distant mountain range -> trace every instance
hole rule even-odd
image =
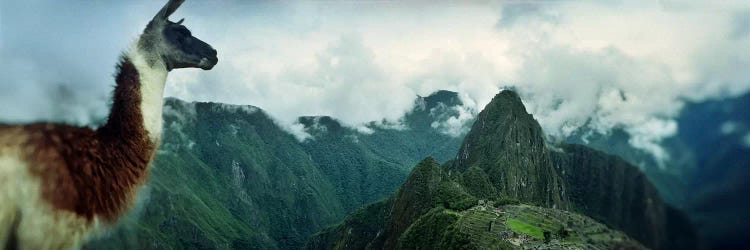
[[[545,142],[542,130],[512,91],[501,92],[475,119],[465,121],[472,129],[446,130],[446,121],[458,118],[465,109],[456,92],[440,91],[415,100],[413,109],[396,123],[372,122],[366,130],[349,128],[330,116],[299,117],[298,122],[311,137],[301,142],[257,107],[211,103],[186,102],[168,97],[164,107],[164,140],[152,167],[150,179],[132,212],[114,230],[84,247],[90,249],[274,249],[325,248],[358,249],[381,246],[409,248],[415,244],[436,247],[458,246],[501,249],[521,244],[543,248],[570,246],[601,248],[615,247],[688,248],[698,247],[693,227],[680,210],[686,212],[710,248],[743,248],[750,228],[741,222],[749,220],[750,203],[744,197],[750,190],[747,180],[750,161],[750,119],[743,108],[750,106],[750,94],[732,99],[688,104],[678,120],[680,132],[662,143],[671,156],[667,171],[661,170],[650,155],[629,145],[629,135],[619,128],[604,136],[581,129],[559,144]]]
[[[631,146],[629,142],[630,136],[620,128],[604,135],[582,128],[568,138],[567,142],[581,144],[619,156],[639,166],[653,182],[665,200],[686,212],[692,220],[708,248],[719,249],[750,249],[750,224],[744,222],[750,221],[750,201],[746,198],[750,191],[750,142],[750,92],[742,95],[714,100],[687,103],[677,118],[678,132],[673,136],[665,139],[660,145],[669,153],[670,158],[664,163],[664,169],[660,168],[656,160],[649,154]]]
[[[479,115],[454,159],[441,165],[431,158],[427,158],[417,165],[399,190],[391,197],[356,212],[339,225],[325,230],[313,237],[306,247],[310,249],[410,249],[414,248],[437,249],[487,249],[526,248],[556,249],[561,248],[609,249],[616,248],[692,249],[697,247],[696,236],[688,219],[681,213],[661,200],[656,189],[638,169],[620,158],[579,145],[550,145],[546,143],[541,128],[532,115],[527,113],[518,95],[511,91],[503,91],[496,96]]]
[[[444,162],[451,159],[461,143],[461,137],[445,135],[437,125],[454,116],[461,102],[455,92],[439,91],[427,97],[416,97],[414,109],[403,117],[399,128],[384,128],[374,123],[367,127],[372,130],[369,135],[341,125],[336,119],[329,117],[300,117],[299,122],[312,137],[301,142],[277,124],[262,110],[256,107],[209,103],[191,103],[172,98],[166,100],[164,106],[164,130],[163,141],[152,167],[149,181],[139,198],[137,206],[115,230],[86,246],[90,249],[297,249],[303,246],[310,235],[343,219],[346,214],[366,204],[382,199],[398,188],[414,164],[427,155]]]
[[[687,184],[685,208],[706,240],[715,248],[735,249],[750,248],[750,223],[750,200],[748,196],[750,192],[750,113],[750,92],[739,97],[720,100],[712,100],[688,104],[684,109],[678,121],[680,132],[667,143],[671,154],[677,156],[689,156],[693,161],[685,161],[680,165],[674,164],[676,168],[687,169],[684,179]]]

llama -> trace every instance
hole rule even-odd
[[[208,44],[192,36],[189,30],[179,22],[172,22],[167,19],[185,0],[170,0],[148,24],[144,31],[132,46],[122,54],[115,73],[116,82],[111,110],[106,124],[95,130],[89,128],[50,123],[38,123],[23,125],[0,125],[0,249],[78,249],[92,235],[113,224],[131,205],[138,187],[145,182],[150,163],[160,142],[163,89],[168,72],[180,68],[200,68],[208,71],[218,62],[216,51]]]

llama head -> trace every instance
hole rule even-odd
[[[163,62],[168,71],[179,68],[200,68],[206,70],[210,70],[218,61],[216,50],[206,43],[193,36],[189,30],[181,23],[185,20],[183,19],[175,23],[167,19],[185,0],[170,0],[156,15],[149,23],[141,36],[138,46],[147,53],[146,57],[151,64],[159,60]]]

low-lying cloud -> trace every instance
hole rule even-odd
[[[659,147],[660,140],[678,132],[674,120],[684,101],[731,96],[746,92],[750,86],[750,30],[750,5],[742,2],[694,3],[677,1],[600,3],[573,1],[490,4],[432,4],[383,2],[263,3],[218,1],[209,3],[188,2],[174,15],[187,18],[185,24],[200,38],[214,45],[219,52],[220,62],[212,71],[178,70],[170,75],[166,94],[192,101],[208,101],[255,105],[265,110],[287,128],[305,138],[295,118],[304,115],[327,115],[338,118],[346,125],[358,128],[373,121],[395,122],[412,107],[414,98],[441,89],[455,91],[465,95],[466,110],[481,110],[502,87],[513,86],[520,92],[528,109],[540,122],[552,140],[566,136],[578,127],[588,126],[604,134],[614,128],[622,128],[631,134],[631,144],[662,159],[670,157]],[[57,113],[46,107],[60,102],[49,98],[50,85],[63,83],[75,93],[74,109],[68,112],[86,122],[106,114],[106,96],[111,87],[111,74],[117,53],[139,32],[160,4],[151,2],[95,4],[75,3],[68,7],[54,1],[39,1],[27,7],[3,5],[0,52],[12,64],[0,68],[0,120],[51,119]],[[41,21],[52,17],[53,35],[26,33],[28,28],[49,32],[46,25],[25,25],[24,7],[29,13],[41,9]],[[460,133],[469,112],[451,121],[445,131]],[[98,13],[77,16],[65,11],[74,8],[80,13]],[[38,48],[68,48],[42,51]]]
[[[459,137],[464,135],[469,132],[472,124],[471,124],[478,112],[476,109],[476,105],[471,98],[464,94],[460,95],[462,101],[462,105],[452,106],[448,106],[444,103],[440,103],[435,107],[429,110],[429,114],[435,121],[431,123],[431,127],[444,134],[454,137]]]

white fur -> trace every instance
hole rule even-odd
[[[85,218],[80,217],[70,211],[54,210],[41,196],[41,183],[38,177],[30,175],[26,163],[20,160],[17,153],[10,150],[0,150],[0,173],[0,247],[5,247],[12,229],[16,232],[18,249],[79,249],[83,242],[101,227],[98,218],[92,223],[88,223]],[[10,228],[15,225],[18,228]]]
[[[12,230],[11,226],[16,219],[18,208],[16,204],[16,197],[17,195],[15,185],[16,180],[14,177],[20,167],[20,162],[16,159],[5,156],[0,156],[0,247],[4,247]]]
[[[14,229],[19,249],[79,249],[84,242],[96,232],[100,232],[103,227],[98,218],[94,218],[92,223],[72,212],[55,209],[41,197],[42,184],[39,177],[30,174],[28,163],[22,160],[19,144],[12,145],[9,143],[22,141],[21,131],[4,131],[0,136],[0,248],[5,247],[11,232]],[[153,65],[149,65],[144,54],[134,46],[126,54],[138,71],[141,85],[141,109],[144,125],[152,142],[158,143],[161,134],[163,93],[166,79],[168,73],[162,61],[156,61]]]
[[[132,46],[128,51],[126,55],[135,66],[139,73],[141,85],[141,110],[143,117],[145,129],[146,129],[152,142],[158,143],[161,135],[162,123],[162,118],[163,96],[166,79],[168,72],[163,61],[157,60],[151,65],[147,62],[145,53],[136,46]]]

